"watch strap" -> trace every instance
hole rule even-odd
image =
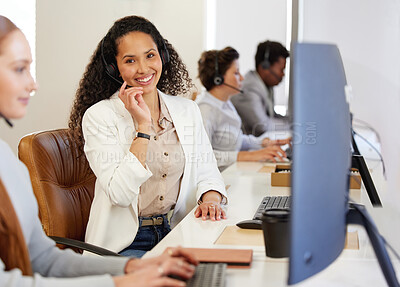
[[[138,132],[136,133],[136,137],[143,138],[150,140],[150,135],[144,133]]]

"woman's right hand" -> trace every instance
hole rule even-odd
[[[139,126],[144,126],[151,125],[151,114],[149,109],[143,98],[143,87],[134,87],[126,88],[127,84],[125,80],[122,86],[121,86],[119,94],[119,98],[120,98],[131,115],[137,122]]]
[[[262,142],[262,147],[266,147],[271,146],[278,145],[280,146],[288,144],[291,145],[292,139],[292,137],[288,137],[290,138],[282,139],[272,140],[268,138],[264,138]]]
[[[272,146],[270,146],[254,151],[242,151],[238,153],[237,161],[265,161],[269,160],[273,162],[279,161],[283,161],[283,158],[286,158],[286,153],[282,150],[280,146],[276,145]]]
[[[114,283],[116,287],[122,287],[129,286],[134,287],[157,286],[187,286],[183,281],[174,279],[167,277],[169,275],[174,275],[186,280],[192,277],[194,273],[195,268],[184,260],[180,258],[169,257],[160,264],[153,264],[146,267],[133,272],[126,275],[121,276],[113,277]]]

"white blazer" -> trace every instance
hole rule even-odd
[[[87,110],[84,115],[82,125],[85,142],[84,151],[91,167],[97,178],[95,186],[95,194],[90,213],[85,240],[90,243],[118,252],[131,244],[135,237],[138,229],[138,199],[140,187],[152,174],[148,167],[144,168],[139,161],[129,150],[135,134],[135,127],[131,116],[118,96],[118,91],[111,98],[98,102]],[[193,209],[201,195],[209,190],[217,190],[226,197],[225,186],[217,165],[213,151],[202,122],[202,118],[197,104],[193,101],[179,97],[166,95],[158,91],[165,103],[172,118],[177,134],[185,155],[185,165],[178,198],[171,221],[171,227],[175,226],[187,213]]]

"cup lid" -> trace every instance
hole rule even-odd
[[[270,209],[263,212],[263,216],[271,217],[279,219],[285,219],[289,218],[290,212],[290,210],[286,209]]]

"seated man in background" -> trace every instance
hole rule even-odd
[[[233,96],[231,100],[242,120],[244,132],[248,134],[259,136],[267,131],[283,129],[287,128],[288,122],[281,116],[275,113],[274,108],[274,94],[273,87],[279,84],[285,75],[284,71],[286,66],[286,58],[289,57],[289,53],[283,45],[277,42],[269,41],[258,44],[255,60],[255,65],[256,69],[248,72],[244,77],[243,86],[244,93],[240,93]]]

